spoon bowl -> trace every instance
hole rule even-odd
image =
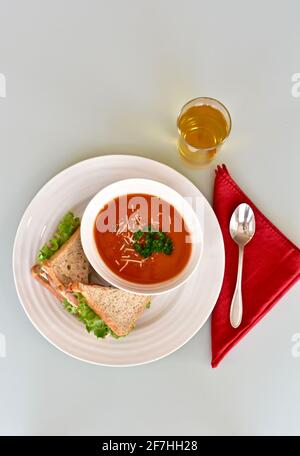
[[[247,203],[242,203],[236,208],[231,217],[230,224],[230,233],[233,240],[239,245],[245,246],[252,238],[255,232],[255,219],[253,211],[251,207]]]
[[[234,211],[231,217],[229,229],[232,239],[238,244],[239,250],[238,271],[236,285],[230,308],[230,322],[233,328],[237,328],[241,324],[243,312],[242,291],[242,273],[243,263],[244,247],[253,237],[255,233],[255,217],[252,209],[247,203],[241,203]]]

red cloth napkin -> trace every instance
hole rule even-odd
[[[230,176],[225,166],[218,167],[216,171],[213,206],[221,227],[225,248],[225,270],[224,279],[220,295],[212,315],[211,333],[212,339],[212,367],[216,367],[223,358],[230,350],[275,304],[300,278],[300,250],[279,231],[259,210],[238,186]],[[238,248],[231,238],[229,231],[229,222],[233,211],[241,203],[248,203],[254,211],[256,223],[256,231],[252,240],[245,248],[242,284],[243,308],[243,319],[241,325],[236,329],[231,327],[229,319],[230,306],[236,281],[238,258]]]

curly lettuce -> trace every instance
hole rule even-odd
[[[77,317],[79,321],[83,322],[88,332],[92,332],[98,338],[103,338],[110,334],[115,338],[119,338],[104,322],[88,305],[85,298],[79,293],[73,293],[77,300],[79,305],[72,305],[66,298],[63,302],[64,307],[68,312]]]
[[[47,259],[51,258],[51,257],[72,235],[80,225],[80,219],[74,216],[73,212],[68,212],[62,219],[59,224],[56,231],[51,240],[46,243],[40,250],[38,254],[37,261],[40,263]]]

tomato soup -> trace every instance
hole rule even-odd
[[[101,209],[95,221],[94,232],[95,241],[99,254],[110,270],[125,280],[140,284],[153,284],[169,280],[179,274],[186,266],[190,257],[192,248],[189,232],[182,217],[174,207],[160,198],[146,194],[129,194],[114,199]]]

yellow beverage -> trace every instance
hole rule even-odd
[[[179,150],[182,156],[189,161],[195,164],[207,164],[213,159],[217,152],[218,148],[228,136],[230,131],[231,125],[230,115],[224,106],[216,100],[205,98],[198,98],[188,103],[184,107],[179,115],[177,123],[179,134],[179,139],[178,144]]]

